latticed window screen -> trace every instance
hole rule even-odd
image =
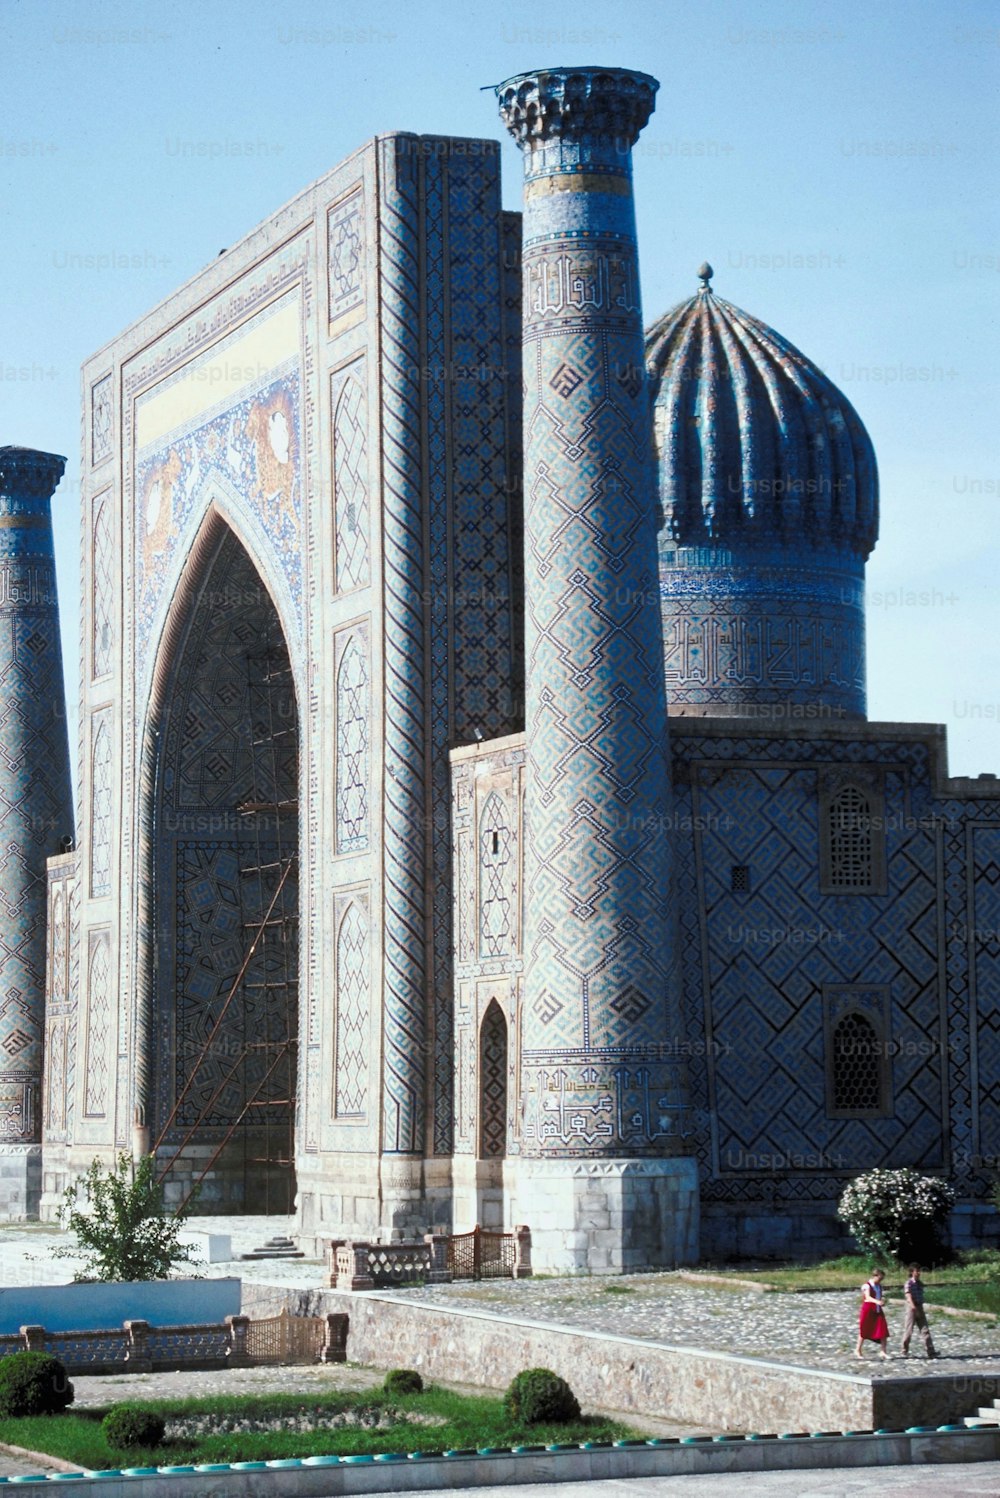
[[[735,865],[731,865],[730,886],[732,893],[749,893],[751,885],[750,876],[750,868],[746,865]]]
[[[507,1024],[499,1006],[494,1000],[489,1006],[482,1022],[480,1038],[480,1135],[479,1152],[480,1158],[503,1157],[506,1151],[507,1111]]]
[[[511,894],[512,856],[512,836],[505,802],[494,792],[485,803],[480,818],[479,846],[480,866],[480,956],[485,957],[501,957],[510,954],[512,938],[512,907]]]
[[[875,881],[872,812],[868,796],[858,786],[846,785],[832,796],[827,807],[829,856],[828,883],[831,887],[849,889],[870,889]]]
[[[832,1036],[832,1109],[838,1113],[872,1114],[881,1111],[882,1095],[882,1049],[876,1029],[868,1019],[856,1012],[849,1012],[842,1017],[834,1028]]]

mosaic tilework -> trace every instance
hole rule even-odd
[[[490,795],[481,812],[479,824],[479,954],[486,958],[510,956],[512,948],[513,914],[512,903],[514,880],[512,836],[509,817],[503,799],[495,792]]]
[[[337,737],[336,786],[336,846],[339,853],[365,851],[369,845],[370,807],[371,694],[367,631],[354,630],[337,635],[336,709]]]
[[[422,1060],[426,1034],[423,860],[427,789],[424,765],[425,655],[422,598],[423,585],[420,454],[421,442],[419,224],[417,157],[397,139],[380,144],[382,226],[379,268],[382,304],[383,434],[383,563],[385,579],[385,798],[383,846],[385,890],[384,966],[385,970],[383,1112],[383,1148],[387,1153],[416,1152],[423,1147],[425,1106]]]
[[[658,320],[647,336],[646,353],[654,394],[654,430],[663,516],[660,575],[670,710],[735,711],[749,703],[821,703],[839,714],[865,716],[863,565],[878,535],[878,481],[874,450],[858,414],[822,371],[776,332],[714,295],[704,266],[702,291]]]
[[[48,950],[46,857],[61,851],[59,841],[73,830],[50,506],[50,498],[65,468],[63,458],[20,448],[0,447],[0,844],[0,1135],[8,1141],[28,1144],[40,1138],[44,1002]]]
[[[363,190],[359,185],[328,213],[328,277],[329,289],[328,316],[331,323],[363,305],[365,290],[364,283],[365,237]]]
[[[697,549],[661,545],[660,578],[668,701],[673,714],[692,708],[715,713],[738,712],[749,705],[771,703],[799,705],[834,719],[864,716],[866,703],[865,636],[862,565],[850,559],[792,554],[744,557],[724,549],[714,556],[708,546]]]
[[[371,932],[367,900],[355,896],[347,902],[339,921],[336,942],[336,1059],[334,1091],[334,1116],[364,1118],[368,1110],[370,1019]]]
[[[110,893],[111,882],[112,832],[111,828],[113,747],[112,742],[112,709],[106,708],[94,714],[91,721],[91,798],[90,873],[91,897],[98,897]]]
[[[113,612],[115,592],[114,570],[116,563],[111,496],[109,492],[96,498],[93,508],[94,514],[92,545],[92,675],[95,680],[107,674],[111,666],[114,641],[113,632]]]
[[[88,1020],[86,1042],[85,1069],[84,1111],[88,1117],[102,1117],[107,1114],[109,1105],[109,1056],[111,1041],[110,941],[108,931],[91,932],[88,968]]]
[[[367,428],[368,418],[363,366],[358,365],[357,371],[335,379],[333,433],[336,585],[338,592],[367,586],[370,580]]]
[[[429,959],[433,997],[428,1017],[434,1052],[434,1067],[430,1127],[434,1150],[443,1154],[451,1148],[450,1050],[452,1045],[451,944],[452,897],[448,885],[449,863],[444,824],[448,748],[455,741],[453,685],[462,635],[452,604],[452,578],[450,548],[454,544],[450,519],[454,476],[451,458],[449,410],[453,376],[446,334],[449,306],[448,260],[450,241],[445,228],[451,166],[444,141],[441,156],[422,163],[422,231],[425,297],[426,406],[424,411],[428,494],[428,543],[425,559],[430,614],[426,656],[430,752],[428,791],[432,829],[431,845],[432,935]]]
[[[111,455],[113,442],[113,386],[112,377],[108,375],[93,386],[91,393],[91,463],[95,466],[101,463]]]
[[[703,1197],[707,1201],[831,1200],[851,1173],[876,1163],[947,1169],[946,1142],[941,1122],[951,1049],[942,1020],[939,980],[939,899],[936,884],[936,830],[918,796],[928,772],[925,745],[884,739],[804,741],[788,737],[685,736],[673,737],[678,829],[691,851],[678,859],[678,895],[684,964],[685,1020]],[[820,895],[819,812],[821,779],[829,766],[883,765],[891,895]],[[888,993],[885,1039],[891,1046],[891,1117],[830,1117],[827,1107],[826,1011],[853,986],[857,992]],[[734,863],[751,868],[751,892],[733,893],[729,874]]]
[[[971,898],[967,901],[968,917],[956,935],[965,941],[969,953],[970,985],[970,1036],[974,1065],[976,1112],[973,1153],[978,1158],[975,1168],[981,1178],[994,1179],[1000,1164],[1000,825],[977,816],[967,828],[967,855],[971,880]]]
[[[267,515],[267,532],[283,565],[298,624],[302,629],[302,427],[301,356],[297,353],[263,369],[237,391],[172,428],[144,441],[144,404],[167,400],[178,387],[206,385],[218,366],[225,369],[229,351],[255,332],[298,315],[299,297],[290,292],[157,386],[137,404],[137,446],[133,488],[137,519],[135,527],[136,632],[139,651],[146,645],[166,578],[190,518],[198,514],[216,476],[224,487],[236,487],[251,511]]]
[[[65,1138],[67,1110],[67,1049],[71,1019],[70,922],[70,883],[63,870],[54,871],[51,865],[48,872],[49,896],[49,948],[46,991],[44,1082],[45,1108],[45,1139]]]
[[[669,849],[657,829],[668,801],[661,627],[656,602],[656,518],[649,491],[649,442],[629,151],[653,108],[654,80],[623,71],[582,69],[524,76],[499,86],[501,114],[525,155],[524,304],[527,751],[526,966],[523,1024],[523,1150],[534,1155],[663,1154],[681,1145],[683,1068],[660,1054],[664,1026],[671,1027],[673,961],[668,918]]]

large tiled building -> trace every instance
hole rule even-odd
[[[502,117],[524,154],[524,215],[503,212],[496,141],[390,134],[364,146],[88,361],[84,373],[82,677],[76,850],[59,852],[69,825],[66,760],[55,732],[37,764],[20,728],[50,711],[26,683],[25,650],[56,666],[52,583],[28,596],[19,548],[50,548],[46,511],[59,460],[0,449],[4,669],[13,685],[2,727],[3,897],[30,937],[0,948],[7,1211],[51,1213],[67,1180],[97,1155],[154,1148],[171,1196],[209,1210],[293,1212],[306,1239],[528,1222],[542,1267],[604,1269],[831,1244],[842,1184],[872,1165],[910,1165],[957,1181],[956,1233],[970,1239],[985,1225],[991,1162],[1000,1154],[1000,803],[995,782],[948,779],[943,729],[865,721],[864,566],[877,534],[877,473],[871,442],[850,404],[792,344],[715,295],[706,265],[696,294],[642,333],[629,151],[653,110],[655,79],[587,67],[521,75],[498,88]]]

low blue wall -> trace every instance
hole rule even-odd
[[[241,1282],[240,1278],[215,1278],[141,1282],[97,1283],[0,1288],[0,1334],[17,1333],[22,1325],[40,1325],[53,1332],[94,1330],[119,1327],[127,1319],[143,1319],[155,1326],[172,1326],[223,1322],[224,1316],[240,1314]]]

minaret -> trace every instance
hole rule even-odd
[[[631,149],[653,110],[657,81],[630,70],[589,67],[522,74],[497,87],[501,116],[523,152],[525,175],[523,222],[526,668],[526,763],[525,974],[521,1021],[521,1154],[514,1196],[517,1220],[531,1223],[535,1260],[541,1267],[620,1269],[690,1260],[697,1253],[697,1171],[684,1149],[685,1091],[670,893],[670,795],[662,636],[657,585],[657,514],[631,176]]]
[[[50,501],[66,464],[62,457],[9,445],[0,451],[0,839],[0,1219],[37,1215],[41,1186],[41,1103],[46,961],[46,858],[63,851],[73,829],[66,709],[62,671]]]

